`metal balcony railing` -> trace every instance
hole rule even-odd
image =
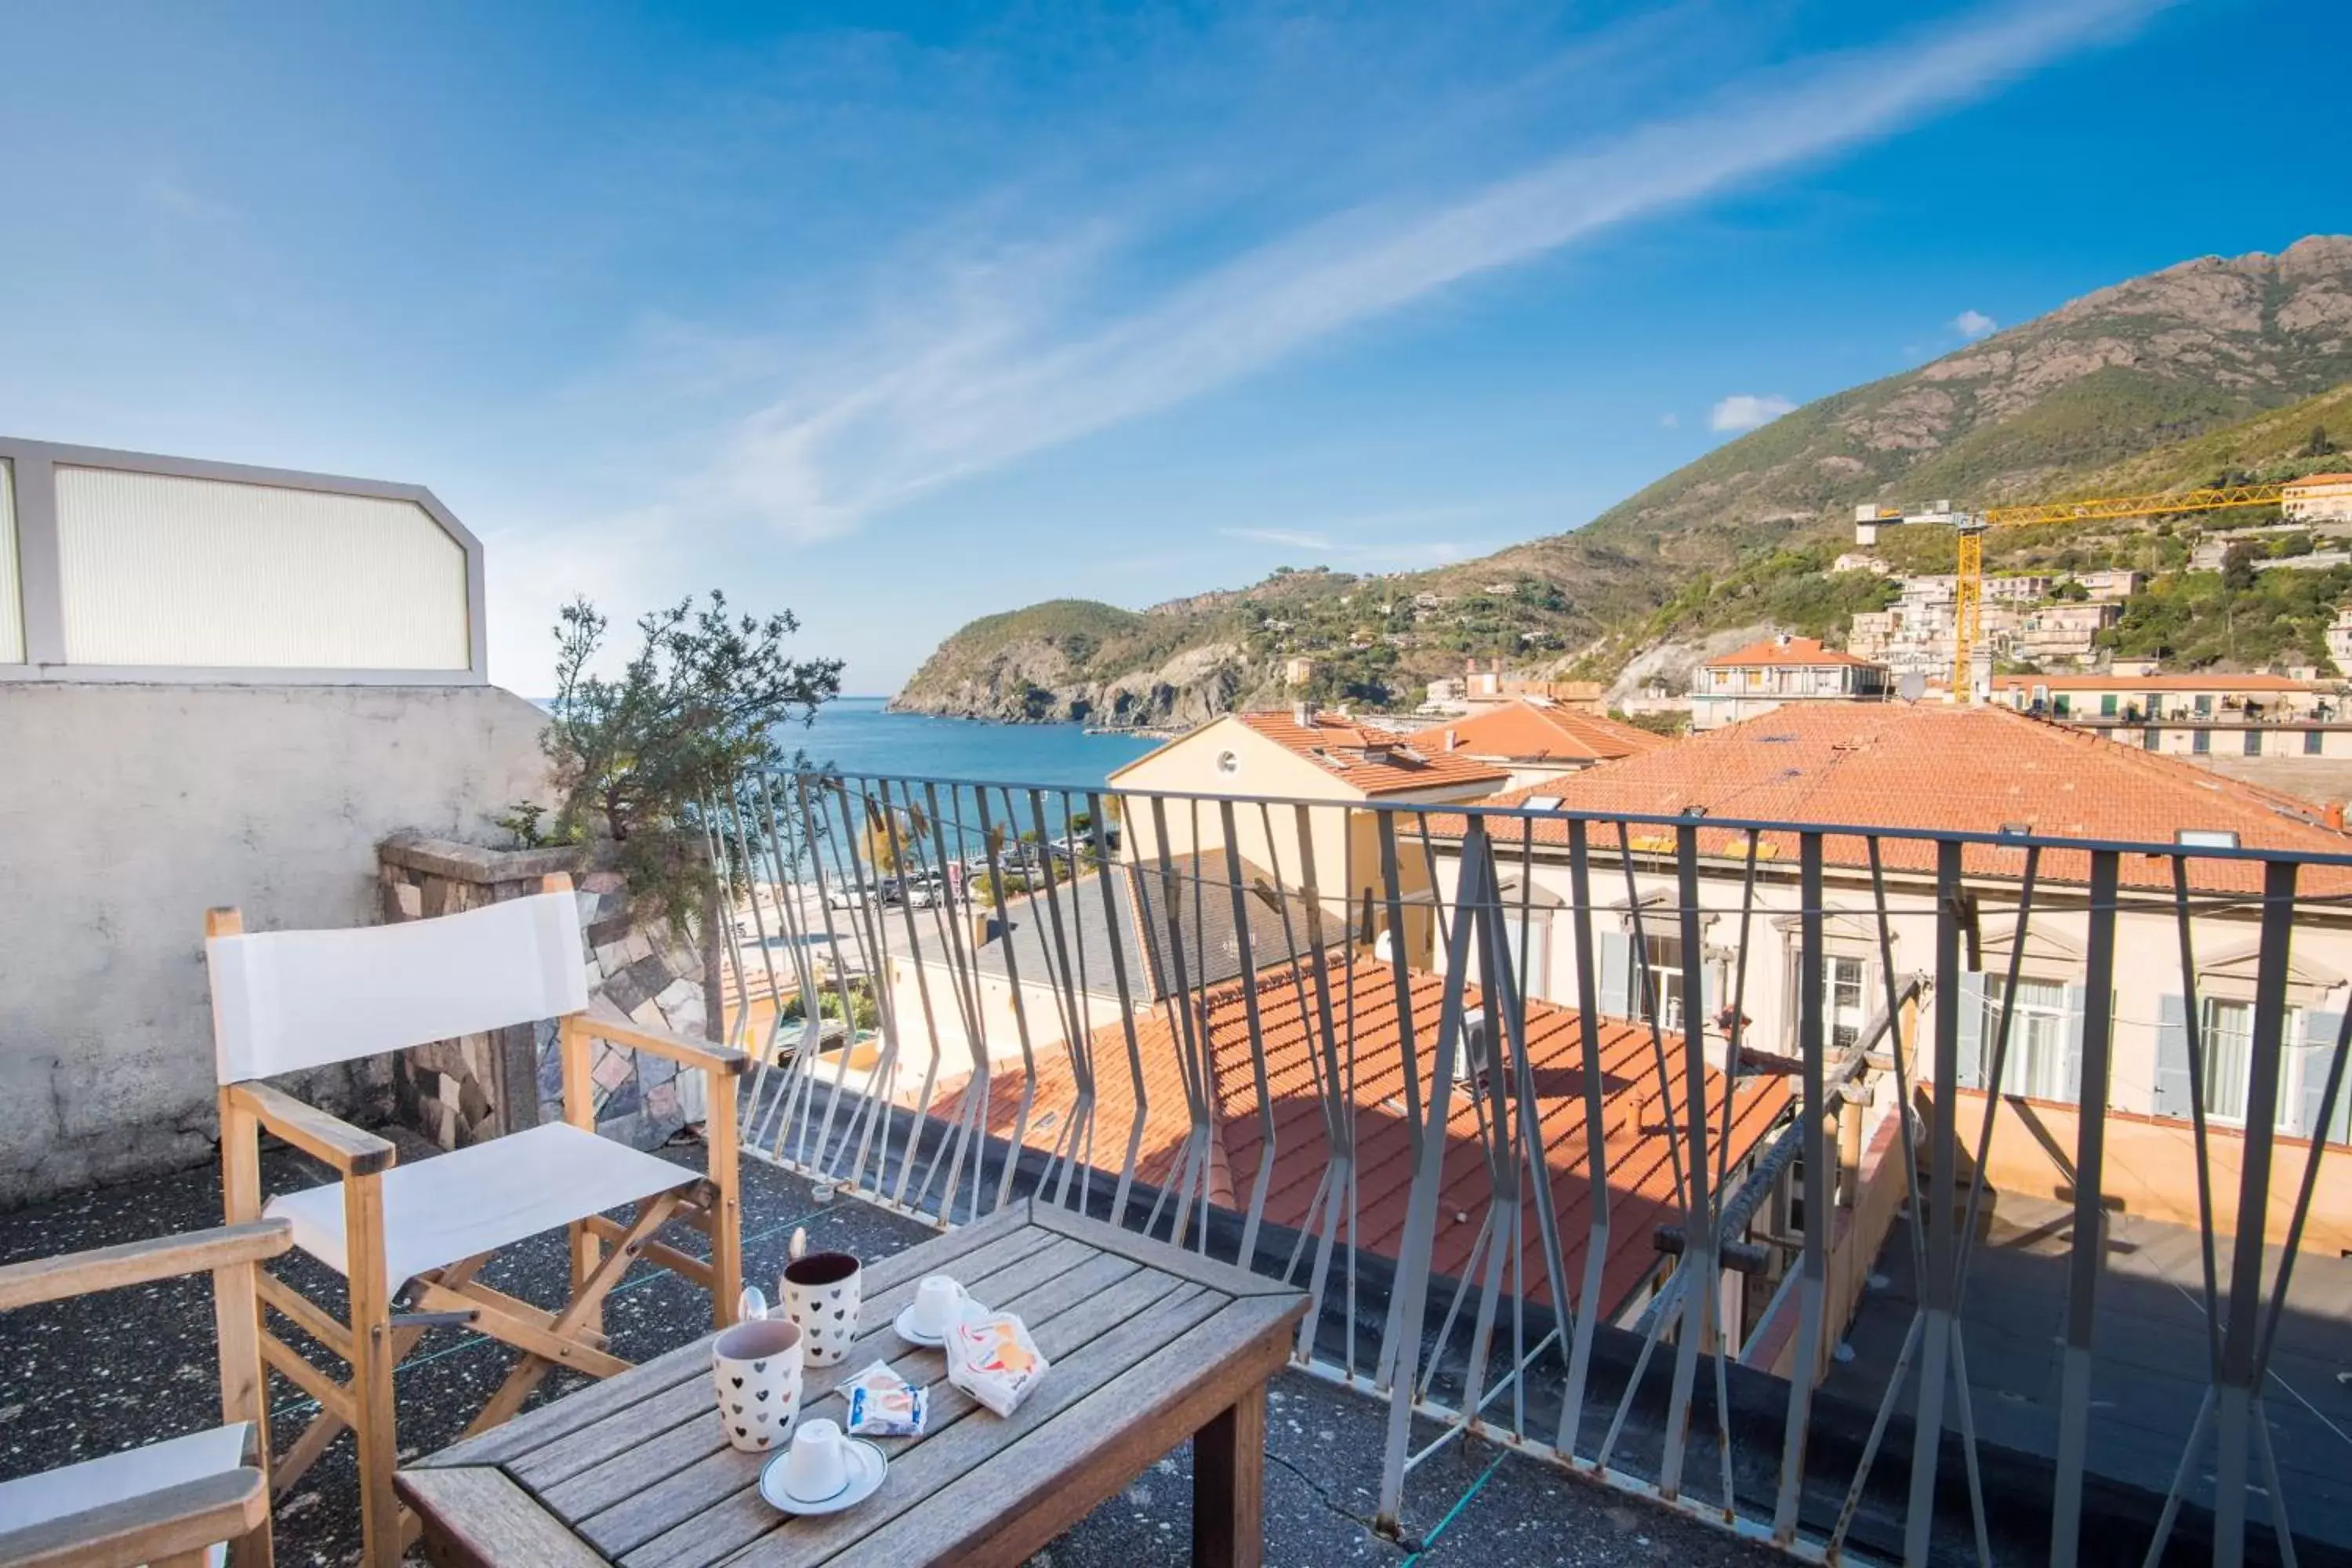
[[[730,951],[736,1037],[759,1055],[744,1146],[829,1185],[946,1226],[1023,1195],[1090,1211],[1309,1289],[1297,1364],[1387,1402],[1379,1517],[1393,1528],[1418,1465],[1473,1432],[1821,1560],[2292,1563],[2352,1550],[2352,1389],[2337,1372],[2352,1331],[2352,1167],[2345,1150],[2352,855],[1574,811],[1160,795],[814,773],[752,778],[708,815],[714,858],[740,898]]]

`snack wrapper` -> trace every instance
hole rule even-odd
[[[994,1313],[958,1324],[950,1332],[946,1345],[949,1380],[1000,1417],[1010,1415],[1050,1366],[1018,1316],[1011,1313]]]
[[[844,1380],[837,1389],[844,1399],[848,1401],[859,1389],[887,1390],[904,1390],[912,1385],[886,1363],[877,1360]]]
[[[898,1387],[861,1386],[851,1390],[847,1430],[852,1436],[898,1437],[920,1436],[924,1431],[928,1411],[928,1389],[912,1387],[901,1382]]]

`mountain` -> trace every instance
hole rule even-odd
[[[1135,612],[1083,601],[1055,601],[974,621],[942,644],[894,701],[902,710],[1014,719],[1105,718],[1177,723],[1281,698],[1286,657],[1312,660],[1309,696],[1402,700],[1431,676],[1459,672],[1465,657],[1500,658],[1510,666],[1611,676],[1657,639],[1766,624],[1834,637],[1881,592],[1867,574],[1827,573],[1858,502],[1955,500],[1968,505],[2189,487],[2232,471],[2292,470],[2315,424],[2352,445],[2352,236],[2303,238],[2281,254],[2197,258],[2102,289],[1911,371],[1819,399],[1676,470],[1578,528],[1436,571],[1359,577],[1316,568]],[[1912,537],[1906,552],[1933,551],[1932,537]]]

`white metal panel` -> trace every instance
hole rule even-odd
[[[14,498],[15,479],[12,463],[0,459],[0,663],[21,663],[25,661],[22,603],[22,581]]]
[[[700,1180],[699,1173],[565,1123],[556,1121],[387,1171],[382,1187],[387,1281],[394,1289],[426,1269],[442,1267]],[[331,1183],[270,1200],[263,1215],[289,1220],[296,1246],[348,1277],[342,1184]]]
[[[65,650],[68,663],[96,665],[463,670],[470,661],[466,552],[422,507],[406,500],[59,464],[55,470]]]
[[[206,943],[213,998],[218,1079],[225,1083],[267,1077],[584,1010],[587,994],[578,905],[574,894],[536,894],[457,914],[380,927],[257,933],[212,938]]]

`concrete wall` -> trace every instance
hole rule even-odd
[[[490,822],[516,800],[547,797],[540,712],[520,698],[491,687],[181,686],[0,683],[0,1205],[95,1182],[208,1159],[215,1134],[209,999],[201,946],[205,909],[240,905],[251,930],[373,924],[380,915],[376,843],[401,827],[481,842],[497,835]],[[325,1069],[302,1089],[331,1107],[380,1116],[389,1106],[388,1063]]]

